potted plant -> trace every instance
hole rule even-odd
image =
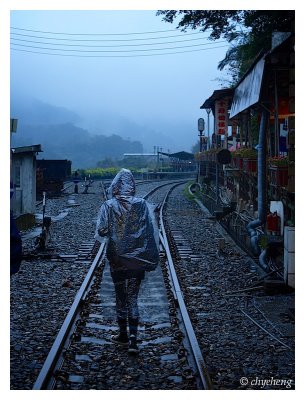
[[[273,157],[270,157],[268,160],[270,166],[275,167],[288,167],[288,157],[286,156],[277,156]]]
[[[242,168],[245,172],[252,173],[256,173],[257,169],[257,152],[255,149],[251,148],[242,148],[238,150],[238,157],[243,160],[242,167]]]
[[[257,151],[255,149],[251,148],[243,148],[239,149],[239,155],[244,159],[257,159]]]
[[[285,156],[274,156],[276,157],[271,157],[268,159],[270,180],[270,185],[273,186],[277,186],[286,187],[288,184],[288,158]]]
[[[248,172],[249,173],[256,173],[257,171],[257,154],[258,154],[256,150],[252,148],[247,148],[243,155],[244,161],[244,171]]]
[[[207,161],[216,161],[216,154],[218,149],[212,148],[208,150],[207,150],[202,153],[203,155],[203,159]]]

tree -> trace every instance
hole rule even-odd
[[[108,157],[104,158],[104,159],[97,162],[97,166],[98,168],[102,168],[117,167],[118,165],[118,164],[117,160],[113,160],[112,158]]]
[[[283,32],[292,32],[295,16],[294,10],[159,10],[156,15],[162,15],[165,22],[173,23],[175,19],[181,17],[176,29],[184,31],[188,28],[201,30],[203,32],[209,31],[211,40],[216,40],[222,37],[232,44],[224,59],[219,62],[218,68],[221,70],[228,66],[232,79],[233,83],[240,79],[255,59],[260,51],[269,49],[271,45],[272,32],[276,31]]]
[[[195,154],[199,152],[200,150],[200,142],[198,139],[197,143],[192,146],[191,151],[191,152]]]

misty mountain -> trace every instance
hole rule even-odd
[[[12,134],[12,146],[22,146],[36,144],[41,144],[43,152],[37,157],[48,159],[71,159],[73,168],[80,168],[95,167],[97,163],[107,157],[118,159],[122,158],[124,153],[153,152],[157,146],[163,150],[173,152],[183,150],[190,151],[184,143],[195,143],[196,135],[193,141],[187,133],[191,128],[186,125],[178,124],[172,125],[167,121],[160,122],[152,120],[144,126],[114,112],[96,109],[79,114],[64,107],[55,106],[39,100],[18,97],[13,94],[11,104],[11,117],[18,119],[17,133]],[[158,130],[161,124],[163,131]]]
[[[69,122],[75,124],[79,123],[81,119],[78,114],[64,107],[55,106],[41,101],[37,99],[24,98],[19,96],[12,96],[11,105],[10,103],[11,111],[11,118],[18,118],[18,125],[21,126],[31,124],[36,124],[40,125],[47,124],[60,124]]]
[[[113,135],[108,137],[103,135],[96,135],[92,136],[89,132],[70,123],[65,124],[51,125],[24,125],[19,128],[17,133],[12,136],[12,146],[22,146],[34,144],[41,144],[43,152],[39,154],[38,158],[51,159],[67,159],[72,160],[72,169],[82,168],[95,167],[99,161],[107,157],[117,159],[122,158],[125,152],[142,152],[143,148],[141,142],[126,140],[117,135]]]
[[[122,158],[125,152],[143,152],[143,145],[138,141],[134,141],[123,138],[114,132],[109,136],[104,135],[101,130],[99,135],[94,135],[86,129],[78,126],[81,121],[81,117],[76,113],[63,107],[59,107],[33,99],[23,99],[19,98],[19,101],[11,101],[11,117],[18,118],[18,125],[17,132],[12,134],[12,141],[11,145],[14,147],[41,144],[43,152],[38,155],[38,158],[51,159],[67,159],[72,160],[72,169],[82,168],[95,167],[99,161],[105,158],[111,158],[118,159]]]
[[[166,120],[165,118],[161,121],[160,119],[156,120],[152,119],[148,120],[144,123],[139,124],[127,117],[120,115],[108,111],[107,113],[102,111],[98,112],[95,111],[88,117],[83,118],[79,125],[95,134],[111,135],[116,133],[126,139],[137,140],[143,144],[144,152],[153,152],[155,146],[162,147],[163,151],[170,149],[171,152],[181,151],[182,150],[189,151],[192,144],[196,143],[198,132],[190,124]]]

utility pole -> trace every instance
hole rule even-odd
[[[210,147],[210,116],[211,108],[207,108],[206,110],[207,114],[207,142],[207,150],[210,149],[211,145]]]
[[[198,167],[198,171],[197,182],[200,183],[200,177],[201,157],[202,149],[203,133],[205,125],[204,119],[203,118],[199,118],[198,121],[199,140],[199,156]]]

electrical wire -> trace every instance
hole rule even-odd
[[[37,41],[22,39],[12,38],[11,40],[17,41],[20,42],[30,43],[45,44],[55,46],[65,46],[82,47],[86,46],[87,47],[121,47],[142,46],[148,46],[155,45],[172,44],[186,42],[191,42],[205,39],[206,38],[202,38],[188,39],[175,41],[163,42],[150,43],[136,44],[132,44],[110,45],[93,45],[71,44],[51,43],[47,42]],[[216,41],[212,43],[207,43],[203,45],[210,45],[222,43],[224,43],[227,41]]]
[[[187,36],[191,36],[195,35],[202,34],[202,32],[197,32],[193,33],[187,33],[176,35],[161,36],[149,38],[144,38],[124,39],[102,39],[102,41],[130,41],[151,40],[163,39],[175,37]],[[69,41],[101,41],[101,39],[79,39],[63,38],[49,37],[33,35],[24,34],[16,33],[12,32],[11,35],[26,37],[30,37],[38,39],[56,40]]]
[[[153,37],[126,39],[104,39],[105,36],[123,36],[140,35],[173,32],[177,29],[160,31],[120,33],[73,33],[33,30],[15,27],[11,27],[11,29],[20,32],[38,33],[52,35],[63,35],[70,36],[69,38],[40,36],[23,33],[11,32],[11,49],[14,51],[21,51],[36,54],[42,54],[62,56],[87,57],[130,57],[175,54],[187,52],[202,51],[210,49],[214,49],[228,46],[213,46],[227,41],[219,41],[211,43],[205,43],[157,48],[146,48],[136,49],[133,47],[155,46],[197,41],[207,39],[207,37],[200,37],[188,39],[150,43],[149,41],[160,39],[175,38],[190,35],[199,35],[203,32],[185,33],[176,35],[172,35]],[[119,44],[115,45],[95,44],[87,44],[89,42],[97,42],[101,43],[108,42],[133,42],[133,44]],[[176,49],[184,49],[194,47],[201,47],[204,46],[209,46],[209,48],[194,50],[171,51]],[[138,54],[126,55],[121,53],[139,53],[154,52],[149,54]],[[74,38],[75,36],[86,37],[90,36],[94,39],[84,39]],[[91,54],[81,55],[84,53],[106,53],[106,55],[95,55]],[[113,50],[113,48],[119,48],[129,47],[129,50]],[[134,44],[135,41],[147,41],[144,43]],[[35,40],[23,39],[21,37],[32,38]],[[103,39],[96,39],[93,37],[101,37],[102,35]],[[33,51],[34,49],[48,51]],[[120,55],[113,55],[109,53],[117,53]],[[55,41],[61,41],[61,43],[53,43]],[[155,51],[162,51],[162,53],[155,53]],[[97,50],[92,50],[89,48],[97,48]],[[87,42],[83,45],[79,42]],[[105,47],[106,50],[98,50]],[[169,49],[171,52],[164,52]],[[51,39],[53,42],[47,42]],[[61,49],[60,46],[66,46]],[[36,40],[41,39],[48,41]],[[112,48],[112,50],[106,49],[107,48]],[[29,49],[33,50],[25,50],[25,48]],[[74,44],[77,41],[79,44]]]
[[[16,46],[30,48],[42,50],[53,50],[65,52],[69,52],[90,53],[120,53],[141,52],[145,52],[154,50],[155,51],[179,49],[194,47],[203,46],[206,44],[198,44],[182,46],[166,47],[154,49],[144,49],[122,50],[88,50],[66,49],[53,49],[55,48],[36,46],[28,45],[13,43],[12,44]]]
[[[177,31],[176,29],[168,30],[155,31],[147,32],[140,32],[120,33],[80,33],[82,34],[76,33],[54,32],[50,31],[44,31],[27,29],[15,27],[11,27],[11,29],[23,31],[41,33],[51,34],[58,35],[97,35],[104,36],[109,35],[107,36],[114,35],[131,35],[146,34],[150,34],[166,32],[170,32]]]
[[[131,57],[129,58],[135,57],[156,56],[175,54],[188,53],[192,52],[205,51],[213,49],[226,47],[228,46],[216,46],[218,47],[210,48],[198,49],[181,51],[173,52],[158,53],[152,54],[148,54],[126,55],[91,55],[69,54],[63,54],[34,51],[15,48],[12,47],[11,50],[36,54],[49,55],[57,56],[70,57],[80,57],[85,58],[89,57],[102,58],[106,58],[113,57],[117,58],[122,57],[120,58]]]

